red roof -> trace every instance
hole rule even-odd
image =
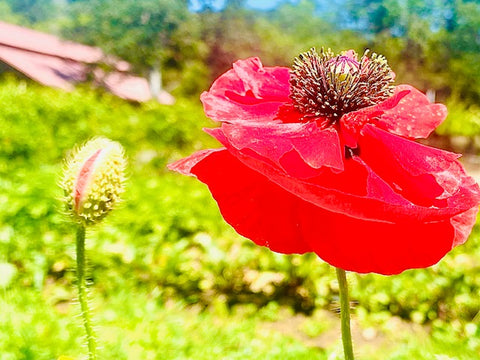
[[[76,83],[86,81],[89,73],[93,74],[95,81],[117,96],[130,100],[139,101],[146,101],[152,98],[148,81],[144,78],[125,73],[131,68],[129,63],[104,54],[101,49],[63,40],[53,35],[6,23],[0,21],[0,60],[34,80],[45,85],[71,91]],[[92,65],[103,63],[111,66],[116,70],[106,74],[98,68],[92,72]],[[173,103],[173,97],[166,92],[162,92],[158,100],[163,103]]]

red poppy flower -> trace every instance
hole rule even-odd
[[[409,85],[392,86],[394,75],[384,58],[375,54],[358,58],[352,50],[336,56],[328,50],[318,53],[313,49],[297,58],[292,69],[281,67],[263,67],[258,58],[237,61],[232,68],[214,82],[210,90],[200,96],[207,116],[222,123],[221,127],[205,130],[222,144],[223,148],[201,151],[170,165],[170,169],[196,177],[208,186],[224,218],[237,232],[258,244],[282,254],[313,252],[333,266],[361,273],[397,274],[407,269],[427,267],[436,263],[455,246],[465,242],[474,224],[480,200],[480,189],[457,160],[459,155],[419,144],[411,139],[427,137],[446,117],[446,108],[440,104],[431,104],[423,94]]]

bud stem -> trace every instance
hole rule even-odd
[[[341,327],[343,347],[344,349],[345,360],[354,360],[352,341],[351,335],[350,324],[350,306],[348,292],[348,285],[345,270],[336,267],[336,271],[339,287],[340,300],[341,312]]]
[[[86,335],[88,350],[88,360],[96,360],[96,336],[92,327],[92,323],[88,306],[87,295],[87,290],[85,272],[85,235],[86,231],[85,226],[79,225],[78,227],[76,241],[76,251],[77,273],[78,299],[80,304],[83,323],[86,331]]]

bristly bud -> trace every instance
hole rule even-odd
[[[394,75],[384,57],[373,53],[368,57],[368,49],[359,61],[357,54],[351,50],[336,56],[330,49],[321,48],[320,54],[313,48],[295,59],[290,80],[291,97],[295,108],[304,115],[303,119],[308,120],[324,116],[334,122],[340,118],[343,114],[376,104],[388,98],[393,94],[394,88],[393,83]]]
[[[103,219],[119,200],[124,190],[124,173],[126,162],[122,146],[118,143],[105,138],[99,137],[87,142],[80,148],[72,153],[66,160],[63,180],[61,184],[65,194],[65,200],[68,212],[78,221],[84,225],[94,224]]]

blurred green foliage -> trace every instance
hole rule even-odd
[[[480,101],[480,63],[476,60],[480,55],[480,38],[477,33],[480,23],[480,2],[470,0],[445,1],[441,0],[343,0],[326,2],[319,0],[280,0],[269,10],[253,10],[246,1],[226,0],[223,7],[214,7],[211,0],[181,1],[127,0],[74,0],[64,1],[42,0],[0,0],[0,20],[30,26],[65,37],[75,41],[97,46],[132,63],[135,70],[145,76],[152,67],[161,70],[165,88],[180,96],[197,96],[220,74],[226,71],[236,59],[257,56],[267,65],[291,65],[294,57],[312,47],[331,47],[335,52],[353,48],[361,54],[367,48],[386,56],[399,81],[409,83],[423,90],[434,90],[441,102],[453,95],[472,105]],[[191,11],[195,2],[197,11]]]
[[[56,185],[61,172],[63,158],[67,151],[91,136],[104,135],[123,144],[130,160],[128,185],[124,203],[105,224],[91,231],[87,246],[90,250],[91,276],[98,291],[108,294],[123,289],[127,280],[146,290],[158,288],[158,298],[164,301],[172,297],[178,297],[189,303],[207,306],[220,296],[230,306],[240,303],[252,303],[261,308],[272,301],[292,307],[296,311],[310,313],[315,307],[327,307],[338,297],[332,269],[314,255],[286,256],[273,253],[237,235],[223,222],[216,206],[205,186],[195,180],[170,173],[165,169],[165,164],[199,149],[218,145],[199,128],[215,125],[203,116],[200,105],[180,100],[174,108],[157,104],[131,105],[109,95],[83,90],[67,93],[11,81],[0,85],[0,102],[4,104],[0,113],[0,200],[0,263],[13,265],[9,283],[42,289],[48,281],[72,283],[73,251],[73,231],[66,215],[62,215],[61,193]],[[444,261],[430,269],[409,271],[394,277],[367,275],[354,277],[353,295],[360,307],[375,313],[386,312],[421,323],[437,320],[448,321],[455,319],[478,324],[480,278],[476,275],[480,268],[478,230],[470,241],[446,257]]]
[[[168,0],[144,0],[140,1],[132,0],[112,1],[92,0],[75,2],[69,9],[69,16],[65,23],[66,34],[77,41],[92,45],[101,45],[107,53],[114,54],[136,65],[138,71],[146,71],[150,68],[158,66],[167,59],[171,61],[178,55],[186,52],[184,48],[178,49],[181,45],[186,45],[188,38],[175,38],[179,30],[188,17],[187,1],[183,0],[172,1]]]
[[[197,307],[186,306],[182,301],[170,301],[166,304],[156,301],[156,288],[147,294],[133,287],[109,295],[106,299],[100,298],[93,287],[95,298],[92,304],[95,308],[95,321],[102,346],[98,354],[104,359],[135,360],[209,360],[213,359],[272,360],[342,360],[340,338],[328,344],[314,343],[309,346],[305,345],[305,338],[328,332],[328,327],[337,322],[335,317],[320,311],[310,318],[293,317],[278,306],[270,306],[259,311],[247,305],[237,306],[230,312],[220,300],[206,311],[202,311]],[[77,311],[74,303],[54,303],[52,299],[55,295],[73,293],[73,287],[59,290],[58,286],[48,285],[42,293],[28,288],[16,288],[0,293],[0,307],[2,311],[0,322],[0,349],[3,360],[44,360],[61,359],[60,355],[79,360],[84,352],[82,345],[82,328],[71,321]],[[387,343],[378,340],[374,349],[357,346],[356,360],[476,360],[478,352],[467,338],[455,334],[450,327],[444,327],[431,337],[422,329],[408,329],[396,320],[377,327],[392,339]],[[337,338],[338,330],[330,330],[330,337]]]
[[[469,105],[457,100],[451,100],[447,103],[448,113],[447,119],[435,130],[439,135],[452,136],[459,135],[469,137],[474,137],[480,135],[480,108],[476,105]]]

